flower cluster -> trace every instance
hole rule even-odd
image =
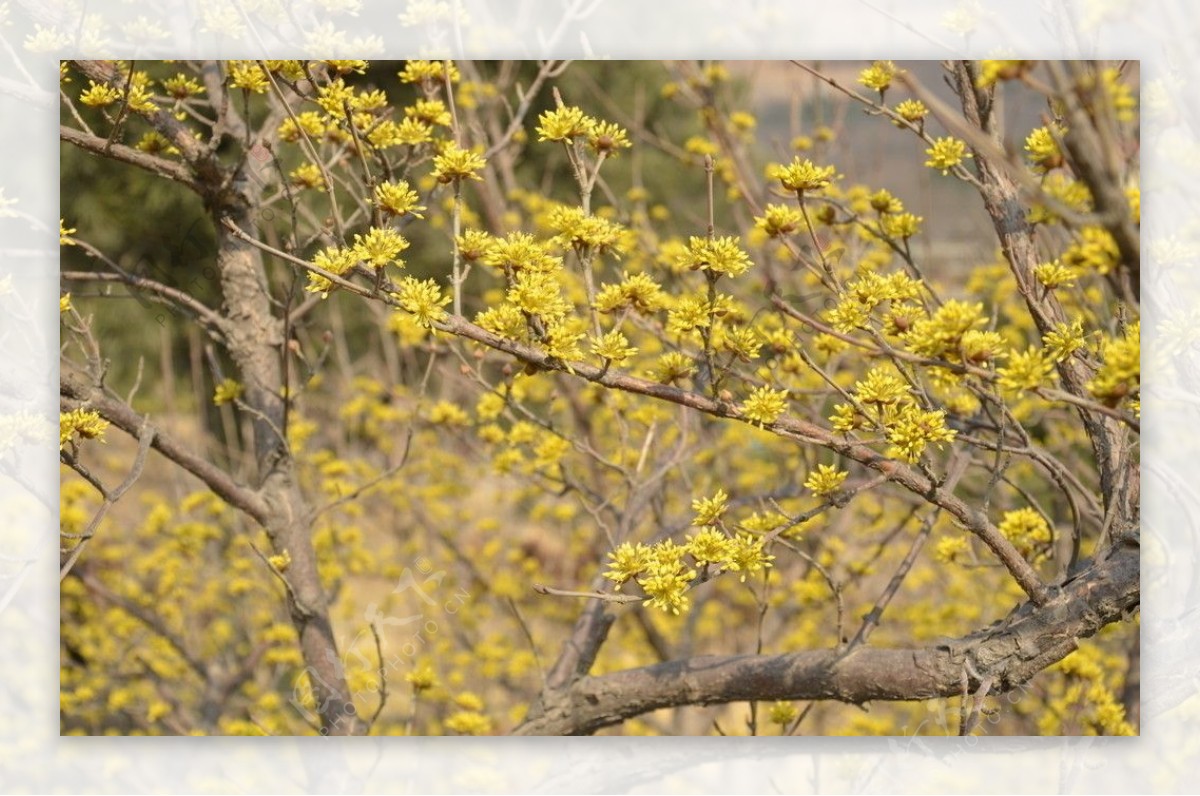
[[[642,314],[648,314],[662,309],[667,304],[667,295],[660,285],[649,275],[642,273],[626,274],[620,283],[603,285],[597,293],[595,301],[595,308],[602,313],[611,313],[627,308]]]
[[[786,191],[799,194],[816,191],[829,186],[836,173],[836,169],[832,166],[823,167],[817,166],[809,159],[802,160],[797,156],[790,165],[785,166],[781,164],[771,164],[767,170],[767,178],[779,180],[782,188]]]
[[[357,259],[378,270],[389,264],[404,266],[403,261],[399,259],[399,254],[410,246],[409,242],[392,228],[370,228],[366,235],[356,234],[352,252]]]
[[[979,75],[976,81],[976,85],[981,88],[985,88],[994,84],[999,81],[1004,81],[1016,79],[1027,72],[1035,65],[1037,61],[1023,60],[982,60],[979,64]]]
[[[898,71],[896,67],[892,61],[875,61],[871,66],[861,71],[858,77],[858,81],[861,85],[878,92],[882,97],[891,84]]]
[[[751,264],[750,256],[741,248],[740,238],[733,236],[718,237],[711,239],[692,236],[689,241],[686,251],[682,253],[678,260],[679,267],[694,270],[703,270],[716,274],[721,274],[736,277],[748,270]]]
[[[60,412],[60,451],[64,449],[69,442],[73,443],[77,439],[98,439],[102,441],[104,433],[110,423],[104,420],[96,411],[80,408],[67,412]]]
[[[1134,322],[1129,325],[1124,336],[1120,338],[1105,338],[1101,344],[1101,353],[1102,364],[1088,387],[1091,394],[1108,405],[1114,405],[1124,398],[1136,398],[1140,391],[1140,322]]]
[[[896,114],[906,121],[916,124],[921,124],[930,111],[920,100],[912,99],[907,99],[897,104],[894,109]]]
[[[376,186],[373,193],[375,204],[385,213],[392,216],[412,215],[418,218],[422,218],[421,213],[426,207],[419,205],[419,195],[409,187],[408,182],[402,180],[397,182],[383,182]]]
[[[940,137],[934,141],[931,147],[925,150],[929,158],[924,164],[928,167],[941,170],[943,175],[948,174],[949,170],[961,164],[964,158],[974,157],[966,151],[966,144],[962,141],[951,136]]]
[[[621,365],[636,354],[638,349],[629,345],[628,339],[619,331],[613,330],[592,341],[591,347],[592,353],[604,360],[616,365]]]
[[[762,386],[755,389],[742,405],[741,410],[741,417],[754,424],[762,426],[774,423],[784,411],[787,405],[788,390],[774,390],[766,386]]]
[[[1050,262],[1039,264],[1033,268],[1034,277],[1044,286],[1049,289],[1073,286],[1080,273],[1077,268],[1064,265],[1058,259]]]
[[[1023,508],[1005,513],[998,527],[1001,533],[1014,544],[1022,555],[1028,558],[1044,548],[1052,540],[1050,528],[1045,518],[1032,508]]]
[[[1080,270],[1093,270],[1101,274],[1107,274],[1120,262],[1120,254],[1117,244],[1107,229],[1097,226],[1088,226],[1080,230],[1078,237],[1059,257],[1063,265]]]
[[[601,254],[610,252],[621,253],[626,249],[626,230],[620,225],[595,215],[587,213],[580,207],[558,206],[551,210],[547,219],[548,226],[555,231],[559,242],[582,253],[591,252]]]
[[[1009,355],[1007,364],[997,370],[998,382],[1001,387],[1018,392],[1031,391],[1043,386],[1054,371],[1054,363],[1045,350],[1036,346],[1031,346],[1024,352],[1013,352]]]
[[[448,142],[439,154],[435,156],[432,176],[440,183],[460,182],[465,179],[483,180],[478,173],[486,164],[484,157],[472,150],[463,149],[453,142]]]
[[[946,359],[950,361],[961,361],[961,345],[966,332],[986,322],[983,303],[970,303],[958,300],[948,300],[929,317],[916,320],[902,338],[910,351],[921,356]]]
[[[1028,158],[1038,173],[1044,173],[1059,167],[1063,164],[1064,160],[1057,141],[1062,138],[1065,132],[1062,128],[1057,127],[1052,131],[1049,127],[1043,126],[1032,131],[1026,138],[1024,146]]]
[[[810,473],[803,485],[816,496],[821,497],[837,491],[848,476],[848,472],[840,470],[835,466],[822,464]]]
[[[689,608],[687,593],[699,576],[698,569],[714,569],[718,575],[722,572],[737,572],[744,583],[748,576],[770,567],[774,556],[765,553],[765,539],[742,533],[731,536],[716,527],[705,527],[681,545],[669,539],[652,545],[624,542],[609,553],[609,566],[603,577],[614,582],[614,588],[619,591],[627,582],[634,581],[646,595],[646,604],[676,616]]]
[[[352,270],[359,260],[354,251],[350,248],[326,247],[313,258],[313,264],[317,270],[310,271],[308,275],[309,282],[305,289],[309,292],[320,293],[322,298],[326,298],[336,283],[325,274],[341,277]]]
[[[447,71],[446,66],[447,62],[426,60],[410,60],[405,63],[405,68],[396,74],[402,83],[419,83],[428,86],[442,83],[446,78]],[[451,83],[458,83],[461,77],[457,66],[450,62],[448,74]]]
[[[780,237],[788,235],[800,228],[803,223],[803,215],[798,209],[788,206],[776,204],[767,204],[763,216],[755,218],[755,227],[770,237]]]
[[[912,395],[912,387],[902,378],[885,367],[876,367],[855,383],[852,394],[861,410],[850,404],[837,404],[830,419],[834,430],[849,432],[869,421],[882,428],[889,446],[888,455],[911,463],[918,460],[930,444],[940,445],[954,440],[956,431],[945,426],[945,410],[923,410]]]
[[[244,393],[244,385],[232,378],[225,378],[221,383],[216,386],[213,398],[213,403],[219,406],[237,401]]]

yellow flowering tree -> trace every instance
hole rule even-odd
[[[850,80],[801,62],[785,66],[800,85],[908,146],[925,187],[865,178],[842,145],[855,131],[840,121],[780,130],[752,112],[740,67],[718,63],[612,64],[250,60],[166,63],[71,61],[64,68],[62,140],[131,186],[163,180],[194,197],[195,226],[164,218],[196,255],[176,268],[146,268],[75,201],[63,201],[62,395],[62,730],[81,734],[896,733],[918,723],[930,733],[1134,733],[1139,541],[1140,340],[1136,98],[1129,76],[1109,64],[1008,61],[945,63],[957,105],[938,99],[907,65],[876,60]],[[968,191],[980,217],[975,263],[943,256],[940,217],[956,214]],[[160,367],[130,366],[113,329],[144,323],[164,340]],[[1033,130],[1008,129],[996,110],[999,97],[1053,113]],[[924,202],[932,187],[949,186],[950,205]],[[869,720],[850,706],[875,703]]]

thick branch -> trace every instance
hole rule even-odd
[[[110,144],[106,139],[91,135],[60,124],[60,139],[90,152],[133,165],[155,174],[178,182],[193,190],[199,189],[189,170],[182,164],[151,155],[123,145],[114,143]]]
[[[1044,335],[1066,319],[1066,313],[1053,293],[1040,290],[1033,271],[1040,261],[1032,228],[1019,201],[1017,185],[996,161],[983,151],[975,150],[975,159],[979,169],[980,186],[979,191],[1015,280],[1040,334]],[[1120,467],[1120,455],[1114,440],[1118,428],[1117,424],[1081,407],[1079,413],[1092,446],[1100,473],[1100,484],[1106,507],[1119,490],[1120,480],[1132,477],[1136,470]],[[968,63],[958,62],[955,73],[964,114],[968,123],[981,127],[981,110],[974,86],[974,75]],[[1056,367],[1066,392],[1087,400],[1089,372],[1077,358],[1070,357],[1058,363]],[[1130,506],[1122,506],[1121,517],[1132,517]]]
[[[569,689],[544,696],[542,711],[514,730],[519,735],[586,735],[639,715],[663,708],[757,700],[832,700],[860,704],[873,700],[902,701],[952,697],[962,694],[964,669],[972,692],[986,679],[992,681],[995,693],[1013,690],[1075,649],[1078,639],[1091,636],[1105,625],[1122,620],[1140,606],[1140,550],[1130,543],[1112,549],[1109,555],[1063,586],[1062,590],[1042,608],[1028,603],[997,624],[957,640],[915,649],[858,648],[846,654],[833,650],[807,651],[777,655],[702,656],[582,679]]]

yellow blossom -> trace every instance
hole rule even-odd
[[[432,175],[438,182],[447,183],[468,179],[483,180],[477,172],[485,166],[486,162],[482,156],[471,150],[465,150],[452,142],[445,146],[441,153],[434,158],[434,167]]]
[[[232,378],[225,378],[215,389],[213,399],[214,404],[219,406],[225,404],[232,403],[239,399],[244,393],[244,385]]]
[[[596,120],[584,113],[579,107],[565,106],[541,114],[537,128],[538,141],[569,141],[575,138],[592,135],[597,125]]]
[[[879,92],[881,96],[886,92],[898,71],[893,62],[889,61],[875,61],[871,66],[861,71],[858,77],[858,82],[868,88]]]
[[[776,391],[766,386],[762,386],[755,389],[747,399],[742,406],[742,417],[750,422],[761,425],[773,424],[785,410],[787,403],[787,390]]]
[[[839,488],[848,476],[848,472],[840,470],[833,465],[822,464],[810,473],[803,485],[816,496],[821,497],[833,493]]]
[[[961,140],[948,136],[936,139],[931,147],[925,150],[929,158],[924,164],[929,167],[941,170],[943,175],[948,174],[949,170],[960,164],[964,157],[972,157],[971,153],[966,153],[966,144]]]

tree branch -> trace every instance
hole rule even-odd
[[[64,125],[60,125],[60,139],[92,153],[130,164],[155,174],[178,182],[195,191],[200,189],[190,171],[182,164],[168,160],[116,143],[109,144],[106,139],[84,133]]]
[[[772,655],[702,656],[581,679],[569,689],[543,696],[542,710],[513,731],[518,735],[582,735],[658,709],[688,705],[705,705],[756,700],[836,700],[859,705],[873,700],[902,701],[952,697],[962,695],[964,666],[970,662],[968,684],[973,692],[989,679],[994,694],[1013,690],[1075,649],[1079,639],[1091,636],[1104,626],[1123,619],[1140,606],[1140,548],[1135,544],[1123,544],[1064,586],[1052,600],[1039,608],[1027,602],[1002,621],[962,638],[915,649],[882,649],[862,647],[844,654],[832,649]]]
[[[79,377],[63,374],[60,384],[60,393],[66,404],[73,406],[86,405],[126,433],[136,438],[143,433],[153,433],[152,447],[205,483],[215,493],[232,506],[244,512],[262,525],[266,525],[269,519],[268,507],[257,492],[233,479],[229,474],[195,454],[192,448],[148,425],[146,418],[121,401],[96,388],[89,387]]]

